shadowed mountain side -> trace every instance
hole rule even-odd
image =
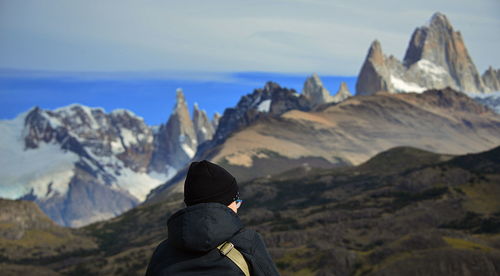
[[[378,153],[393,147],[402,146],[412,146],[435,152],[454,154],[483,151],[500,144],[500,116],[463,94],[450,89],[431,90],[421,94],[397,94],[379,93],[375,95],[352,97],[338,104],[325,105],[315,112],[308,112],[293,110],[278,116],[264,116],[249,126],[232,134],[221,144],[214,148],[202,149],[194,160],[207,159],[227,167],[234,171],[237,178],[243,181],[257,177],[276,174],[303,163],[313,167],[340,166],[348,164],[359,164]],[[186,171],[184,170],[169,182],[155,189],[148,197],[148,203],[166,199],[173,193],[182,192],[182,185]]]

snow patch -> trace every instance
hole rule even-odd
[[[433,75],[443,75],[447,74],[447,72],[443,67],[439,66],[434,63],[430,61],[425,59],[422,59],[417,62],[417,66],[424,72]]]
[[[49,123],[52,129],[55,129],[59,127],[62,127],[63,125],[58,118],[56,118],[48,114],[44,111],[41,112],[43,112],[43,116]]]
[[[434,82],[438,82],[442,80],[448,73],[443,67],[439,66],[432,62],[428,60],[424,59],[417,61],[416,65],[421,72],[427,76],[430,76]]]
[[[186,154],[187,154],[189,158],[193,158],[195,154],[194,150],[185,143],[181,143],[181,147]]]
[[[133,144],[138,144],[137,139],[132,131],[128,129],[124,128],[123,128],[121,129],[120,130],[122,139],[125,147],[129,147]]]
[[[128,168],[120,169],[120,174],[117,178],[116,185],[121,188],[127,191],[132,195],[142,202],[144,201],[151,190],[164,183],[170,179],[176,172],[174,168],[168,167],[167,174],[153,173],[147,174],[145,173],[135,172]]]
[[[271,103],[271,99],[268,99],[263,101],[258,105],[257,109],[259,112],[263,112],[266,113],[270,111]]]
[[[125,150],[120,140],[114,140],[110,142],[111,150],[113,154],[119,154],[124,152]]]
[[[422,87],[421,87],[417,84],[416,83],[406,82],[392,75],[391,74],[390,79],[390,80],[393,86],[396,90],[396,91],[405,93],[408,92],[412,92],[421,93],[425,91],[426,89]]]

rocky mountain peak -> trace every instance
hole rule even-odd
[[[212,123],[214,131],[216,131],[218,127],[221,116],[221,114],[217,112],[215,112],[212,119]]]
[[[383,53],[381,44],[378,40],[374,40],[370,46],[367,57],[366,59],[371,61],[371,62],[375,64],[380,65],[384,64],[385,58]]]
[[[197,143],[200,144],[208,140],[211,140],[214,133],[214,129],[212,124],[208,118],[208,117],[205,110],[200,110],[197,103],[194,104],[193,119],[194,128],[195,130],[197,139]]]
[[[312,106],[316,106],[330,102],[331,102],[331,97],[330,93],[324,86],[321,80],[315,72],[314,74],[307,78],[304,84],[303,88],[302,93],[306,99],[307,99],[311,102]]]
[[[155,146],[150,164],[150,169],[160,172],[169,171],[171,166],[176,170],[182,168],[185,164],[189,162],[194,155],[198,144],[195,128],[192,120],[191,120],[188,108],[182,89],[178,88],[176,92],[176,103],[172,112],[166,124],[162,124],[155,135]],[[165,164],[169,164],[170,167],[165,167]]]
[[[493,91],[500,91],[500,69],[495,70],[492,66],[488,66],[490,67],[483,73],[482,77],[483,83]]]
[[[382,49],[381,44],[378,40],[374,40],[371,44],[366,57],[363,65],[360,71],[356,85],[356,91],[357,95],[367,95],[375,93],[379,91],[390,91],[392,87],[390,81],[390,73],[387,68],[386,59],[384,55]]]
[[[336,102],[337,103],[342,101],[352,96],[352,95],[348,88],[346,83],[342,81],[337,92],[332,98],[332,102]]]
[[[183,89],[181,88],[177,88],[176,91],[176,102],[179,103],[184,103],[185,101],[184,92],[183,94]]]
[[[272,91],[280,89],[281,87],[278,83],[270,81],[268,81],[265,85],[263,89],[263,92],[272,92]]]
[[[437,13],[432,16],[429,26],[424,26],[416,29],[410,41],[404,60],[404,65],[408,68],[419,61],[424,60],[434,66],[443,69],[448,72],[452,82],[449,86],[457,88],[463,91],[476,93],[486,91],[478,72],[468,52],[460,32],[454,30],[448,19],[444,14]]]
[[[422,59],[425,59],[445,68],[448,66],[447,61],[450,57],[450,54],[456,54],[463,57],[462,58],[470,59],[466,50],[460,34],[454,31],[452,25],[444,14],[437,13],[432,16],[429,24],[418,28],[414,31],[405,55],[404,64],[408,67]],[[445,50],[451,50],[454,52],[448,54]]]
[[[447,17],[443,13],[437,12],[433,14],[430,20],[429,25],[430,28],[438,29],[442,29],[446,30],[450,32],[453,31],[453,28]]]

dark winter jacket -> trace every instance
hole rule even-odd
[[[168,221],[168,239],[162,242],[156,249],[150,261],[146,274],[147,276],[168,275],[177,275],[181,276],[194,275],[245,275],[228,257],[222,255],[216,247],[226,241],[232,242],[245,258],[249,266],[251,276],[270,275],[279,275],[260,235],[252,230],[244,229],[238,215],[226,206],[218,203],[201,203],[182,209],[170,217]]]

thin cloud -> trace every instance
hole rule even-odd
[[[447,1],[425,0],[401,5],[401,1],[306,1],[302,0],[248,1],[219,0],[209,1],[134,1],[128,0],[114,1],[74,1],[52,0],[44,1],[27,0],[23,1],[4,1],[0,10],[0,67],[9,68],[66,71],[196,71],[220,72],[257,71],[290,72],[353,75],[357,74],[371,41],[380,39],[385,53],[402,58],[412,31],[417,27],[425,24],[434,12],[440,11],[448,15],[454,27],[462,32],[471,55],[480,71],[484,71],[489,64],[500,68],[500,58],[496,51],[500,46],[500,17],[496,11],[500,10],[500,4],[497,0],[469,1]]]

